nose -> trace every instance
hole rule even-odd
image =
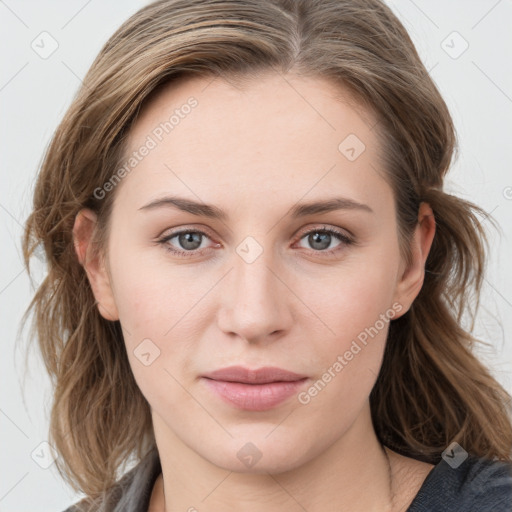
[[[254,261],[249,262],[235,252],[233,256],[233,263],[234,267],[223,282],[221,305],[218,315],[218,326],[224,332],[233,336],[235,335],[252,343],[260,343],[270,339],[274,340],[278,335],[282,335],[291,328],[293,321],[291,306],[292,293],[287,286],[287,280],[283,270],[275,263],[270,250],[265,250]]]

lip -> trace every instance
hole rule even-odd
[[[303,379],[308,376],[298,374],[281,368],[269,366],[259,368],[254,370],[241,366],[231,366],[208,373],[202,376],[210,379],[231,382],[236,382],[250,384],[262,384],[274,382],[289,382]]]
[[[214,371],[201,377],[208,389],[217,395],[224,401],[241,409],[253,411],[264,411],[277,406],[292,396],[296,394],[309,378],[305,376],[276,367],[265,367],[253,370],[239,366],[234,366]]]

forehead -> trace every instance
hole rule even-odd
[[[144,157],[139,156],[124,186],[131,193],[149,199],[165,191],[180,191],[191,197],[222,198],[227,190],[256,199],[300,198],[305,195],[322,194],[335,188],[361,202],[370,201],[377,191],[372,189],[386,186],[380,171],[379,144],[373,129],[376,123],[374,115],[359,105],[352,95],[325,79],[270,73],[235,83],[220,78],[200,77],[182,79],[161,88],[144,107],[130,132],[125,159],[136,153],[144,153]],[[140,151],[145,145],[149,150]]]

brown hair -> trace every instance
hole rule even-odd
[[[144,7],[121,26],[107,42],[89,70],[78,93],[57,130],[46,153],[35,189],[33,211],[27,221],[23,247],[27,269],[35,247],[44,244],[49,273],[37,290],[27,313],[33,311],[39,346],[55,388],[50,424],[50,440],[61,456],[55,462],[63,477],[76,489],[94,497],[116,482],[119,469],[134,453],[139,459],[154,443],[149,406],[135,382],[128,361],[119,322],[106,321],[99,313],[87,277],[75,254],[72,233],[75,216],[84,206],[97,212],[100,226],[106,227],[115,192],[99,200],[93,191],[111,179],[122,160],[126,137],[146,99],[163,84],[193,75],[256,80],[260,72],[271,71],[326,79],[353,93],[362,106],[375,112],[379,121],[376,130],[382,141],[387,178],[394,191],[402,255],[409,259],[408,242],[417,222],[420,202],[429,203],[436,218],[436,234],[427,260],[423,287],[407,314],[391,322],[382,368],[370,397],[374,425],[379,439],[391,449],[435,464],[449,443],[456,440],[468,453],[511,461],[512,431],[508,394],[471,352],[476,339],[461,326],[464,313],[476,314],[485,264],[486,237],[479,216],[487,216],[478,206],[443,192],[443,180],[454,153],[455,135],[449,111],[420,59],[403,25],[380,0],[161,0]]]

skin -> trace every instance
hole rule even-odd
[[[405,314],[422,287],[425,263],[435,231],[434,217],[428,204],[421,204],[416,231],[411,242],[413,260],[408,268],[400,256],[393,192],[384,178],[373,114],[358,107],[348,93],[323,80],[269,73],[238,88],[220,79],[194,78],[165,87],[142,111],[130,134],[128,154],[140,147],[155,128],[193,95],[199,103],[117,186],[105,259],[92,253],[90,241],[97,221],[93,212],[84,209],[77,215],[74,231],[77,255],[86,270],[101,314],[109,320],[121,321],[128,356],[137,384],[151,406],[155,436],[163,470],[153,490],[149,511],[319,511],[336,509],[340,511],[405,510],[433,466],[397,454],[380,445],[370,420],[369,396],[380,369],[389,323],[316,395],[305,405],[295,396],[273,409],[259,412],[241,410],[220,400],[206,388],[200,375],[235,363],[254,368],[271,364],[309,377],[305,391],[350,347],[353,340],[397,303],[402,308],[393,318]],[[168,206],[140,210],[145,204],[170,194],[218,206],[229,216],[223,221],[195,215]],[[341,195],[369,206],[373,212],[347,208],[293,220],[287,213],[297,203],[323,200]],[[202,230],[206,235],[192,257],[180,258],[165,249],[187,250],[176,236],[165,245],[154,242],[174,229]],[[348,245],[334,237],[323,252],[307,235],[326,226],[352,235],[355,243]],[[337,147],[351,133],[365,144],[365,150],[352,162]],[[147,367],[133,353],[145,338],[159,348],[161,354]],[[264,251],[250,264],[235,249],[250,235]],[[236,455],[247,442],[256,446],[262,458],[249,468]]]

